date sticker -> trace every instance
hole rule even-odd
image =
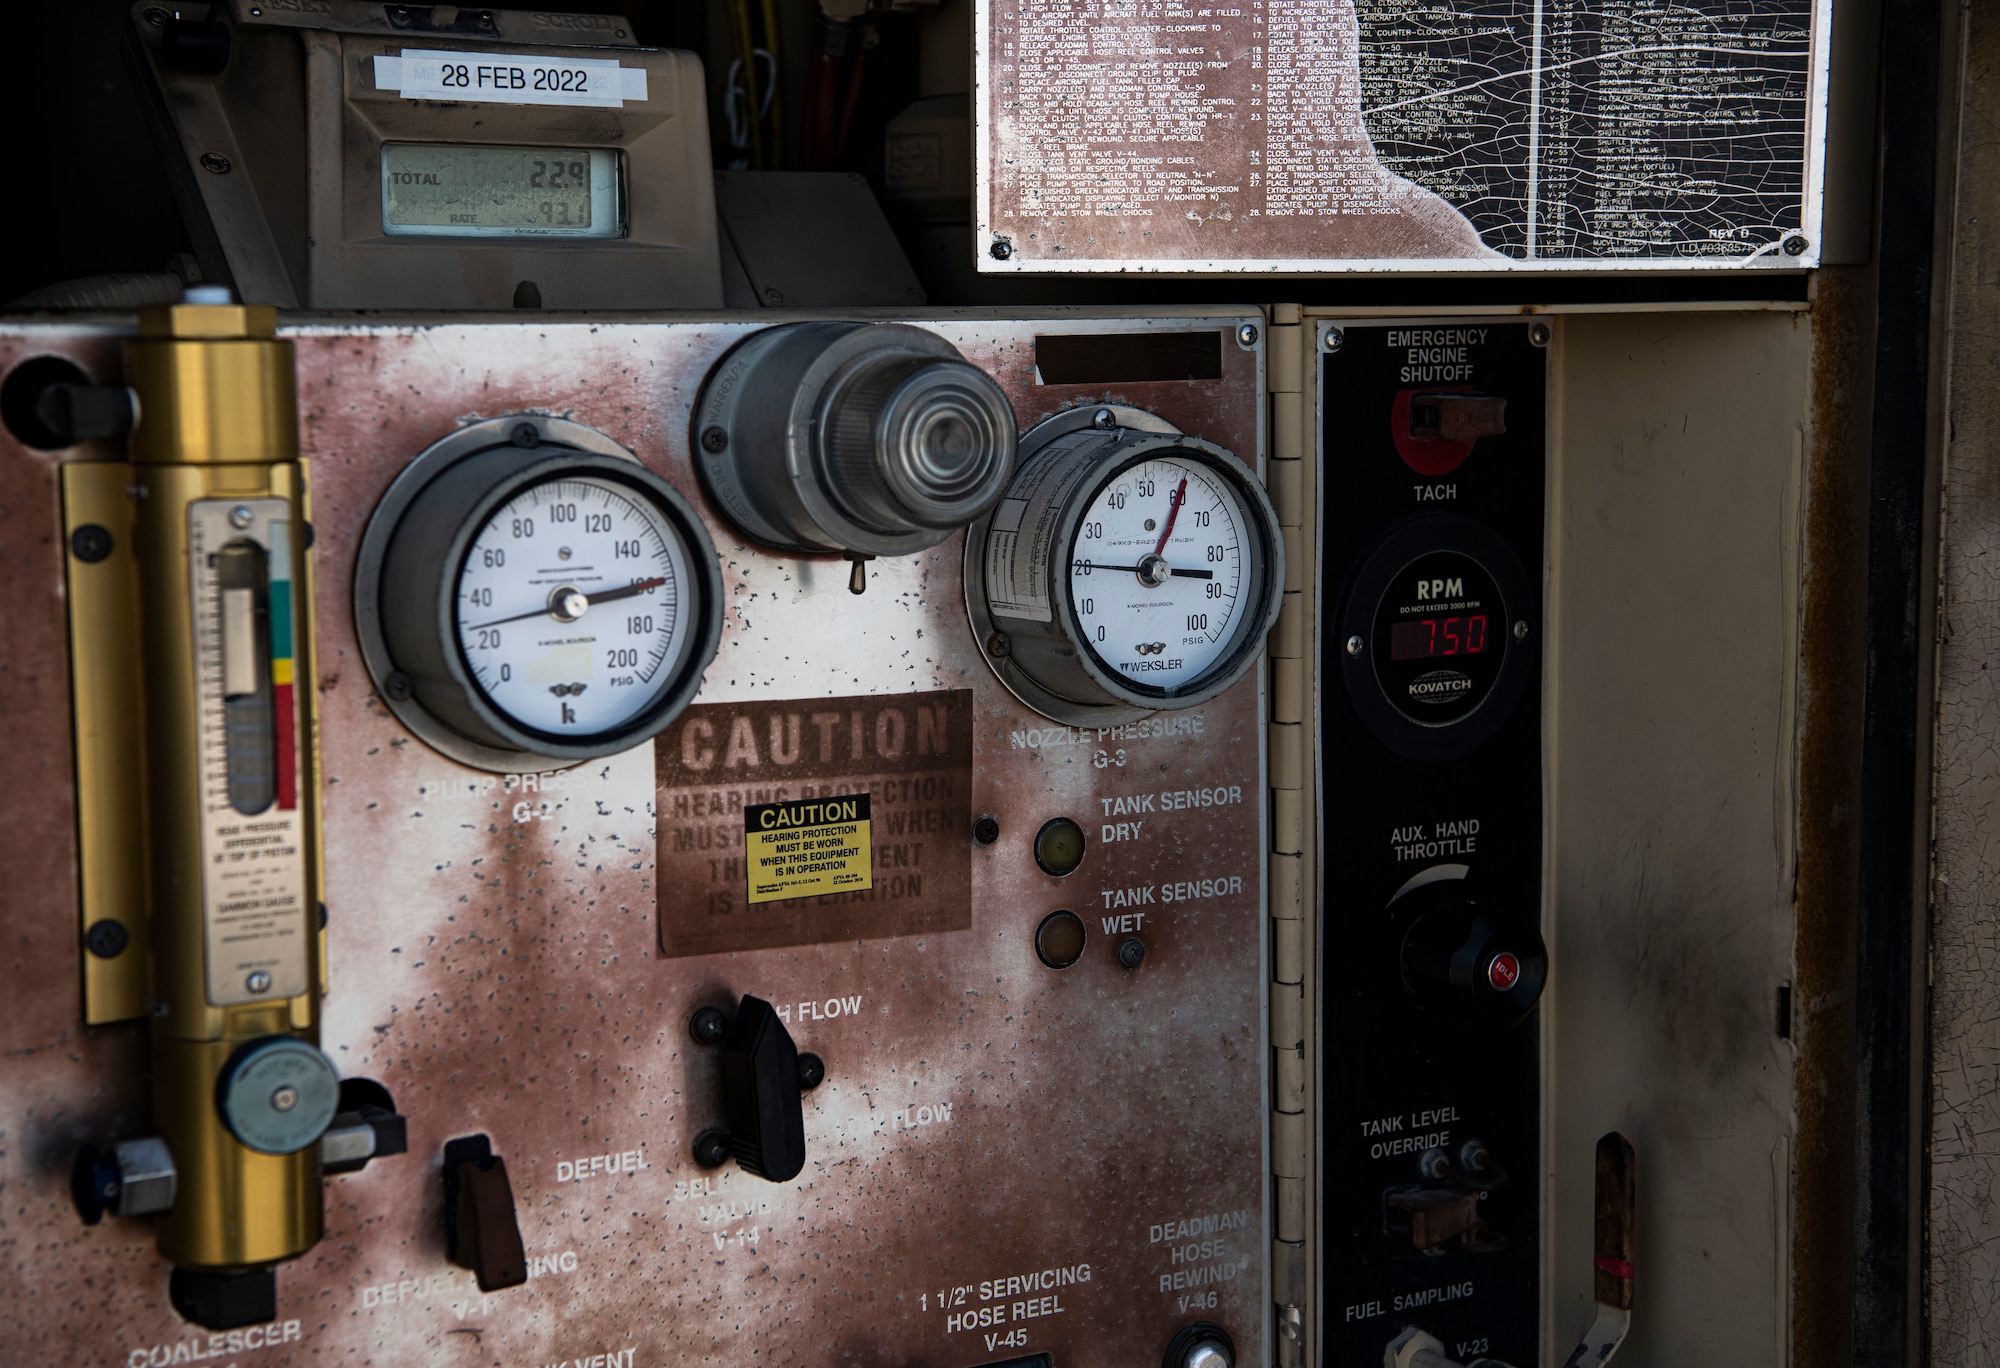
[[[406,49],[399,56],[378,55],[373,58],[376,89],[397,91],[403,98],[414,100],[622,108],[626,101],[643,102],[647,99],[647,72],[643,68],[623,67],[616,59],[564,57]]]

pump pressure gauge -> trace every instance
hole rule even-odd
[[[967,607],[989,660],[1014,694],[1045,715],[1076,725],[1095,725],[1204,703],[1250,670],[1282,601],[1282,541],[1274,511],[1257,478],[1233,454],[1135,410],[1102,408],[1057,416],[1033,429],[1023,440],[1021,467],[993,514],[974,528],[967,545]]]
[[[719,639],[721,586],[714,547],[686,499],[607,438],[575,423],[521,416],[471,426],[427,450],[392,486],[367,529],[357,574],[356,605],[364,656],[386,703],[421,738],[461,763],[507,772],[533,761],[573,762],[627,750],[667,726],[692,697]]]

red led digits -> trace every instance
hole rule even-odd
[[[1454,616],[1390,624],[1390,660],[1424,659],[1466,654],[1482,654],[1488,649],[1488,616],[1481,614],[1468,617]]]

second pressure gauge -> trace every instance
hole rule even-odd
[[[468,427],[425,452],[391,488],[367,530],[357,571],[356,604],[364,657],[384,699],[412,731],[450,757],[480,768],[510,771],[532,761],[574,762],[627,750],[664,728],[687,705],[717,648],[722,589],[715,551],[700,521],[680,494],[600,433],[562,420],[521,416]]]
[[[1106,408],[1059,415],[1025,435],[1020,470],[996,509],[968,538],[966,580],[969,612],[989,660],[1014,694],[1047,716],[1076,725],[1094,725],[1199,704],[1220,694],[1251,668],[1280,607],[1284,573],[1281,535],[1271,503],[1254,475],[1233,454],[1136,411]]]

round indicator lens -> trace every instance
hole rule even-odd
[[[1059,817],[1046,822],[1038,833],[1034,845],[1034,859],[1044,872],[1057,877],[1067,876],[1079,866],[1086,849],[1086,838],[1081,826],[1068,817]]]
[[[1473,556],[1454,550],[1441,550],[1417,557],[1392,577],[1377,606],[1371,636],[1375,675],[1385,696],[1401,715],[1422,726],[1445,726],[1467,717],[1485,701],[1500,676],[1508,642],[1507,608],[1495,577]]]
[[[1069,910],[1058,910],[1045,917],[1037,929],[1035,945],[1038,957],[1050,968],[1065,969],[1073,965],[1082,955],[1087,936],[1083,921]]]
[[[1129,683],[1167,690],[1205,676],[1235,643],[1238,621],[1246,607],[1245,577],[1247,517],[1240,496],[1212,465],[1169,453],[1123,469],[1101,486],[1082,513],[1070,555],[1069,592],[1086,650],[1107,670]]]
[[[689,646],[690,590],[689,549],[677,526],[636,490],[603,478],[573,475],[527,486],[494,511],[470,543],[458,577],[458,642],[473,680],[491,704],[515,724],[555,736],[589,736],[619,729],[645,710],[676,674]]]

